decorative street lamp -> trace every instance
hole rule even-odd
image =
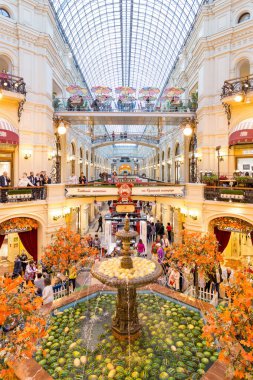
[[[59,150],[60,152],[60,136],[62,136],[65,134],[66,134],[67,129],[64,122],[61,120],[57,120],[57,126],[55,134],[56,142],[56,153],[55,160],[56,176],[56,183],[61,183],[61,164]]]
[[[191,141],[190,149],[191,153],[190,168],[190,176],[189,180],[193,183],[197,182],[197,159],[196,154],[197,142],[196,129],[197,125],[197,121],[195,118],[189,119],[189,118],[182,124],[183,130],[183,134],[187,137],[188,137],[192,136]]]

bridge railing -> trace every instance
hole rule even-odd
[[[197,103],[193,103],[190,99],[186,99],[173,101],[169,100],[158,104],[154,103],[149,103],[142,101],[137,100],[126,103],[118,104],[118,102],[114,100],[109,102],[99,102],[99,104],[93,107],[92,100],[87,100],[83,97],[79,96],[77,100],[72,101],[71,98],[55,98],[53,101],[53,105],[55,112],[67,111],[71,111],[94,112],[157,112],[165,113],[163,112],[195,112],[197,108]]]
[[[158,144],[160,140],[159,136],[148,135],[135,133],[128,134],[130,133],[114,133],[116,134],[112,134],[108,135],[109,134],[99,135],[95,136],[91,138],[92,143],[105,143],[111,141],[111,142],[118,141],[123,141],[121,142],[128,141],[143,141],[149,143]]]

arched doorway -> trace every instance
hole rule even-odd
[[[76,155],[76,148],[74,143],[72,141],[71,146],[71,174],[73,177],[76,173],[75,174],[76,169],[75,171]]]
[[[180,171],[181,163],[180,156],[181,152],[180,151],[180,147],[179,143],[177,143],[175,149],[175,183],[179,183],[180,181],[181,174]]]
[[[250,63],[248,59],[244,59],[240,61],[237,66],[237,71],[238,75],[240,78],[245,77],[250,75]]]
[[[171,182],[171,150],[169,146],[167,153],[168,158],[167,163],[167,181],[170,182]]]
[[[86,160],[85,163],[85,174],[88,181],[89,168],[88,164],[89,160],[89,152],[87,149],[85,159]]]
[[[125,175],[131,174],[132,170],[131,166],[127,164],[124,164],[120,166],[119,169],[119,174],[122,175],[127,174]]]
[[[83,156],[84,158],[83,152],[83,148],[80,148],[79,159],[80,171],[80,175],[83,171]]]
[[[13,66],[11,60],[8,56],[4,55],[0,55],[0,72],[4,72],[12,74],[12,68]]]
[[[197,142],[196,135],[194,134],[191,138],[189,144],[189,182],[194,183],[197,181],[197,157],[196,159]]]
[[[13,170],[14,154],[17,147],[19,143],[19,137],[18,132],[14,126],[5,119],[0,118],[0,173],[7,172],[9,177],[11,178],[11,185],[13,185],[14,175]]]
[[[39,223],[34,219],[26,217],[15,217],[2,222],[0,225],[0,257],[1,267],[11,265],[14,261],[16,256],[25,252],[29,259],[38,260],[38,233]]]
[[[162,181],[166,180],[165,179],[164,177],[165,171],[165,165],[164,167],[165,163],[164,161],[165,157],[165,153],[163,150],[162,155],[162,163],[161,161],[162,167]]]
[[[232,266],[236,266],[242,264],[253,263],[253,224],[239,218],[230,216],[225,216],[221,217],[218,217],[212,220],[209,225],[210,230],[214,233],[219,244],[219,251],[223,253],[223,256],[226,263]]]

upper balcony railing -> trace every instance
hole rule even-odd
[[[253,75],[249,75],[249,76],[237,78],[225,81],[223,86],[222,88],[221,99],[235,95],[241,94],[245,95],[249,92],[253,91]]]
[[[136,142],[140,141],[152,144],[159,144],[160,138],[159,136],[155,135],[149,135],[137,133],[117,133],[109,135],[107,134],[101,135],[95,135],[95,136],[91,138],[91,142],[95,144],[111,142],[127,142],[132,141]]]
[[[35,186],[33,187],[1,187],[0,190],[0,203],[4,203],[23,202],[41,200],[45,200],[47,196],[47,188],[43,186]]]
[[[23,78],[7,73],[0,72],[0,90],[3,89],[1,90],[9,91],[26,95],[26,85],[23,79]]]
[[[134,101],[125,102],[120,103],[114,100],[109,102],[100,102],[94,106],[93,101],[87,100],[83,97],[79,96],[78,98],[73,101],[71,98],[54,98],[53,105],[55,112],[68,111],[96,112],[159,112],[163,113],[170,112],[195,112],[197,108],[197,104],[190,100],[168,101],[160,104],[143,102],[138,100]]]
[[[206,200],[219,201],[228,202],[233,203],[231,202],[248,203],[253,203],[253,188],[243,187],[234,187],[228,188],[230,187],[216,186],[206,186],[204,190],[205,201]]]

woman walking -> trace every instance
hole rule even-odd
[[[140,256],[145,257],[147,256],[145,250],[145,245],[143,243],[142,239],[139,239],[139,241],[136,247],[137,249],[137,255]]]

